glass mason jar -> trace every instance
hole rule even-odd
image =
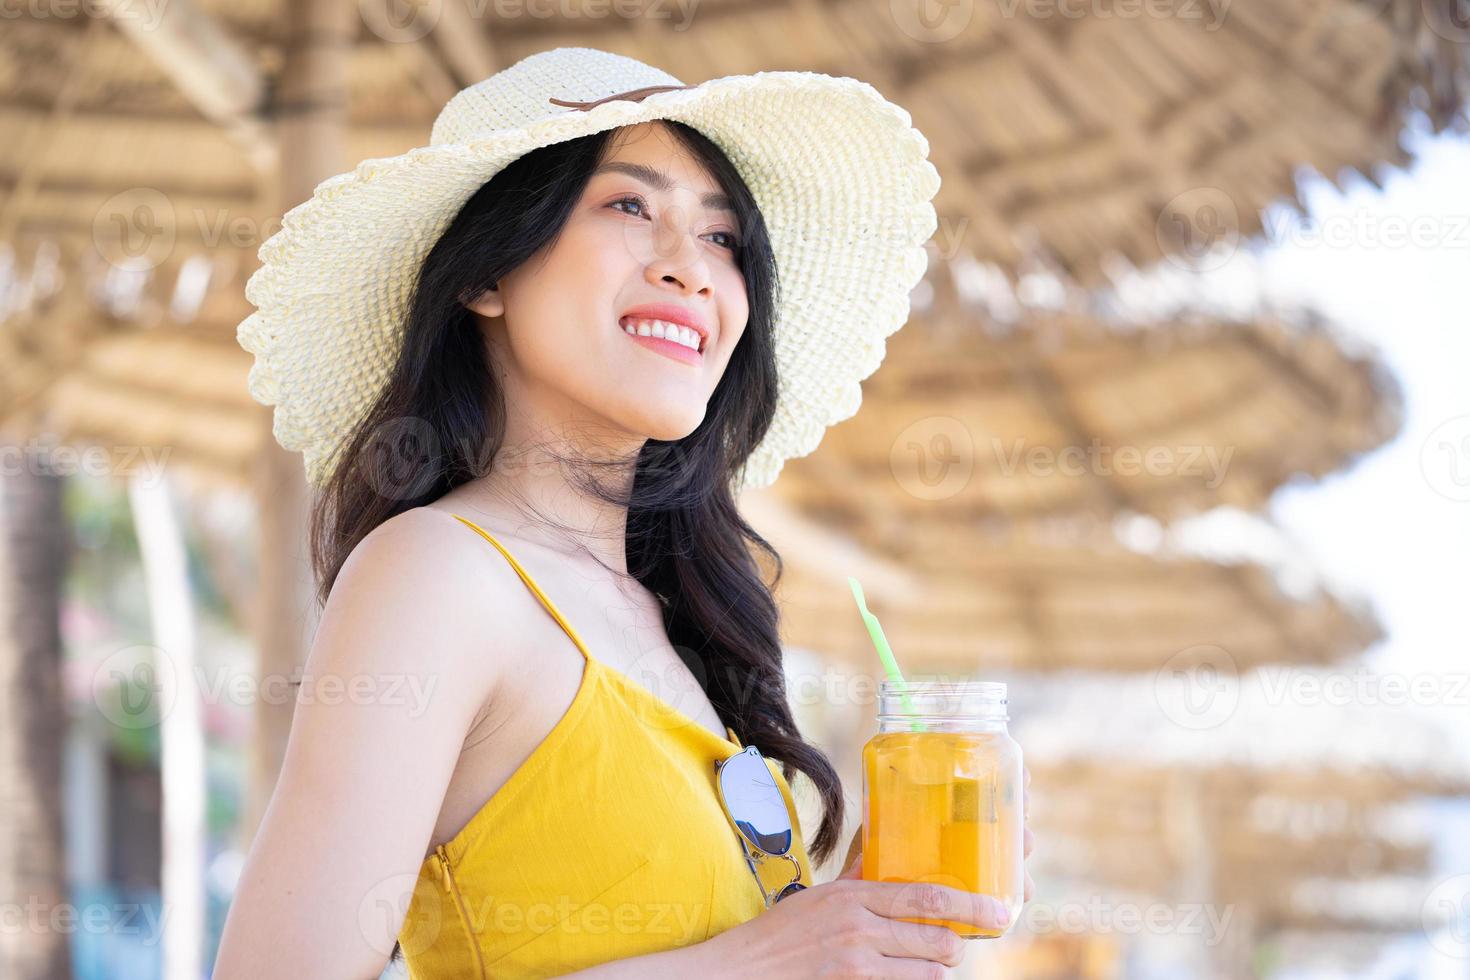
[[[1016,922],[1024,894],[1022,752],[1007,730],[1006,684],[991,682],[906,682],[908,709],[896,683],[886,678],[878,684],[878,731],[862,748],[863,780],[862,877],[871,881],[932,882],[996,897]],[[997,938],[1010,929],[990,930],[946,919],[905,917],[905,921],[945,925],[964,938]]]

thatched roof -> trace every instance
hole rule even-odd
[[[1396,933],[1417,926],[1419,906],[1434,886],[1437,852],[1422,794],[1458,795],[1470,792],[1470,764],[1445,710],[1335,705],[1339,688],[1320,706],[1268,695],[1261,678],[1246,675],[1234,699],[1215,688],[1215,701],[1236,706],[1215,718],[1207,695],[1222,676],[1203,677],[1187,699],[1164,671],[1152,678],[1011,677],[1012,733],[1022,745],[1031,771],[1031,825],[1045,845],[1038,848],[1038,873],[1111,891],[1123,889],[1177,901],[1238,905],[1255,930],[1357,928]],[[1290,672],[1307,682],[1356,677],[1345,669],[1334,675],[1310,671]],[[1387,898],[1415,894],[1411,906]],[[1372,894],[1386,901],[1361,901]]]
[[[1260,208],[1295,193],[1294,169],[1306,165],[1330,177],[1408,161],[1397,139],[1408,115],[1421,110],[1433,128],[1462,124],[1467,89],[1466,46],[1456,42],[1454,0],[1329,0],[1311,5],[1239,0],[1225,7],[1137,5],[1089,14],[1083,5],[958,6],[932,26],[881,0],[798,0],[754,3],[718,0],[621,16],[601,4],[500,6],[443,0],[396,27],[384,4],[362,3],[351,50],[349,163],[426,143],[431,118],[455,90],[533,52],[560,45],[589,45],[633,55],[669,70],[687,82],[758,70],[813,70],[859,77],[907,108],[928,138],[944,181],[939,200],[943,241],[1013,271],[1040,255],[1083,283],[1097,284],[1109,256],[1146,266],[1168,249],[1194,254],[1202,245],[1258,232]],[[92,31],[81,12],[107,4],[76,4],[77,16],[7,18],[0,49],[0,175],[13,199],[0,223],[0,240],[61,233],[81,245],[110,197],[141,186],[161,191],[180,212],[267,216],[280,211],[259,188],[275,157],[272,136],[288,20],[280,0],[179,0],[166,5],[115,4],[130,12]],[[163,29],[136,19],[156,6],[164,7]]]
[[[1039,843],[1033,877],[1084,881],[1109,891],[1128,890],[1160,897],[1174,896],[1192,900],[1249,903],[1268,929],[1296,925],[1315,918],[1317,927],[1369,916],[1341,909],[1337,917],[1294,893],[1311,890],[1313,883],[1427,875],[1433,868],[1434,844],[1426,832],[1408,832],[1389,825],[1396,819],[1416,819],[1410,814],[1385,819],[1387,807],[1356,809],[1353,823],[1335,832],[1301,837],[1251,825],[1246,808],[1226,806],[1210,814],[1210,853],[1204,855],[1183,844],[1169,801],[1160,797],[1155,787],[1136,789],[1129,797],[1072,790],[1067,784],[1037,776],[1033,783],[1030,825]],[[1205,861],[1214,895],[1188,894],[1190,876]],[[1383,914],[1364,924],[1385,928],[1401,927],[1402,919]],[[1120,825],[1114,807],[1134,818],[1125,826]],[[1101,787],[1102,779],[1087,783],[1089,789]]]
[[[363,3],[347,57],[349,123],[342,166],[425,143],[432,117],[455,90],[527,54],[556,45],[589,44],[642,57],[689,81],[760,69],[808,69],[859,76],[911,109],[944,176],[936,251],[950,258],[977,256],[1012,274],[1034,258],[1090,284],[1111,252],[1143,264],[1159,253],[1158,229],[1176,227],[1177,195],[1218,189],[1231,200],[1248,232],[1260,205],[1292,190],[1291,167],[1309,163],[1326,172],[1404,159],[1396,135],[1411,104],[1425,107],[1435,125],[1449,125],[1464,97],[1464,47],[1446,43],[1411,0],[1375,4],[1330,0],[1308,11],[1255,0],[1237,0],[1217,25],[1186,16],[1010,16],[978,8],[955,36],[941,39],[895,19],[890,5],[849,0],[701,4],[690,20],[572,16],[473,18],[477,5],[445,0],[397,27]],[[163,4],[160,24],[82,16],[8,18],[0,46],[0,314],[7,321],[0,381],[0,418],[36,428],[50,400],[62,432],[141,444],[162,440],[174,460],[233,481],[250,454],[249,407],[225,390],[233,341],[240,289],[278,218],[275,130],[288,19],[278,1]],[[1185,473],[1170,479],[996,477],[990,465],[948,504],[953,515],[1022,517],[1129,509],[1160,515],[1231,501],[1252,508],[1291,475],[1329,472],[1394,429],[1390,400],[1372,383],[1370,364],[1342,357],[1326,336],[1289,337],[1274,325],[1193,327],[1194,335],[1170,339],[1171,328],[1089,341],[1090,325],[1038,325],[1028,340],[979,336],[966,322],[963,352],[926,335],[948,373],[936,378],[933,361],[880,371],[861,419],[833,428],[821,453],[783,482],[824,498],[838,457],[877,472],[887,464],[871,455],[923,395],[990,438],[1056,447],[1086,439],[1168,440],[1236,449],[1227,477],[1216,489]],[[177,317],[188,328],[157,355],[140,356],[129,345],[172,332],[172,306],[202,262],[216,270],[210,291],[236,307]],[[198,405],[166,382],[197,354],[220,388]],[[184,419],[200,407],[225,436],[200,444]],[[148,378],[132,384],[114,369],[119,363],[151,364]],[[1064,333],[1076,352],[1053,357],[1046,345]],[[894,345],[919,339],[911,326]]]
[[[882,587],[853,568],[900,661],[912,669],[984,676],[996,671],[1081,668],[1109,671],[1154,671],[1185,650],[1224,649],[1239,670],[1270,663],[1329,663],[1357,654],[1383,636],[1373,614],[1318,587],[1306,592],[1283,590],[1272,570],[1249,562],[1219,563],[1198,558],[1168,557],[1130,551],[1103,534],[1071,544],[1022,535],[990,536],[955,523],[910,521],[911,546],[900,554],[876,551],[904,571]],[[842,571],[814,568],[799,549],[782,551],[785,568],[777,590],[786,641],[843,662],[879,666]]]
[[[475,22],[462,0],[428,5],[429,20],[395,28],[363,10],[347,48],[348,129],[341,166],[425,144],[432,117],[457,88],[542,47],[589,43],[657,62],[689,81],[757,69],[812,69],[858,75],[907,106],[930,139],[944,182],[939,254],[982,257],[1009,271],[1026,262],[1017,240],[1034,238],[1058,268],[1091,282],[1110,250],[1144,263],[1158,250],[1154,232],[1167,200],[1192,187],[1224,190],[1245,216],[1291,187],[1290,167],[1308,162],[1328,171],[1401,158],[1396,135],[1406,108],[1419,99],[1445,124],[1460,103],[1463,50],[1433,42],[1420,19],[1395,17],[1352,0],[1324,0],[1308,14],[1261,0],[1237,0],[1217,26],[1182,16],[1035,16],[978,9],[953,39],[915,38],[887,4],[853,0],[702,4],[685,25],[654,18],[504,18]],[[172,458],[217,479],[238,480],[253,452],[231,329],[246,312],[239,293],[278,217],[275,130],[287,18],[279,1],[178,1],[159,26],[85,17],[8,19],[0,53],[0,275],[13,244],[0,382],[0,419],[80,437],[168,447]],[[1273,325],[1203,325],[1094,336],[1095,324],[1037,314],[1021,337],[997,338],[957,322],[958,348],[912,325],[894,339],[895,352],[920,347],[905,367],[898,356],[871,381],[863,414],[829,431],[822,451],[792,465],[782,481],[795,500],[829,501],[832,483],[855,473],[889,528],[917,498],[895,490],[889,450],[912,422],[947,413],[968,424],[985,455],[966,489],[941,503],[955,520],[1139,512],[1165,517],[1224,502],[1256,507],[1285,479],[1328,472],[1385,438],[1398,423],[1372,363],[1343,356],[1329,336]],[[1104,445],[1233,451],[1220,486],[1205,485],[1207,459],[1165,477],[998,475],[993,447],[1085,448],[1094,434]],[[211,313],[189,311],[188,286],[201,263],[214,269]],[[197,401],[196,356],[214,394]],[[147,378],[122,378],[121,364],[147,364]],[[150,338],[167,339],[168,351],[130,350]],[[204,440],[197,407],[223,435]]]
[[[1011,686],[1012,731],[1026,749],[1030,766],[1058,773],[1059,783],[1090,771],[1107,780],[1123,769],[1163,777],[1180,771],[1198,773],[1218,786],[1269,787],[1295,796],[1380,802],[1415,795],[1470,795],[1470,753],[1464,749],[1470,725],[1454,714],[1452,680],[1444,680],[1437,689],[1442,707],[1422,707],[1424,674],[1411,689],[1404,675],[1379,676],[1362,666],[1333,669],[1283,668],[1209,676],[1213,699],[1205,701],[1206,690],[1187,690],[1180,678],[1169,674],[1033,676]]]
[[[1391,439],[1402,423],[1402,399],[1397,383],[1375,353],[1348,352],[1337,329],[1309,313],[1296,319],[1270,314],[1246,322],[1196,314],[1152,323],[1116,323],[1080,313],[1037,311],[1010,327],[952,313],[922,314],[890,339],[884,364],[864,385],[864,403],[857,415],[832,427],[814,454],[788,463],[777,485],[789,503],[896,548],[904,547],[912,520],[942,521],[953,527],[1135,512],[1167,521],[1222,504],[1256,511],[1281,484],[1335,472]]]

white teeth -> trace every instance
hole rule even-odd
[[[625,322],[623,329],[630,334],[658,337],[676,342],[691,349],[698,351],[701,343],[700,335],[691,328],[658,320],[633,320]]]

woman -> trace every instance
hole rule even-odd
[[[955,889],[862,881],[856,834],[839,880],[816,885],[810,870],[838,848],[845,801],[832,764],[798,733],[786,697],[774,601],[748,548],[779,558],[737,513],[735,492],[772,482],[784,459],[812,451],[826,425],[851,414],[922,269],[938,180],[906,115],[863,83],[802,72],[736,76],[691,87],[632,59],[579,47],[531,56],[456,96],[434,124],[433,146],[326,181],[266,245],[246,293],[259,310],[240,326],[240,343],[256,354],[251,393],[275,408],[275,436],[301,452],[315,487],[311,545],[324,610],[304,674],[323,694],[299,697],[280,779],[249,854],[222,939],[215,977],[375,976],[400,951],[412,976],[930,976],[963,954],[953,931],[901,919],[925,914],[995,927],[999,902]],[[773,777],[763,782],[786,844],[751,849],[738,833],[744,796],[718,787],[716,770],[755,748]],[[808,856],[787,781],[799,770],[815,785],[825,811]],[[326,677],[357,696],[326,697]]]

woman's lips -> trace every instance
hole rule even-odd
[[[662,338],[637,334],[629,334],[623,327],[619,326],[619,331],[628,339],[639,343],[672,359],[688,364],[697,365],[703,361],[703,354],[679,343]]]

